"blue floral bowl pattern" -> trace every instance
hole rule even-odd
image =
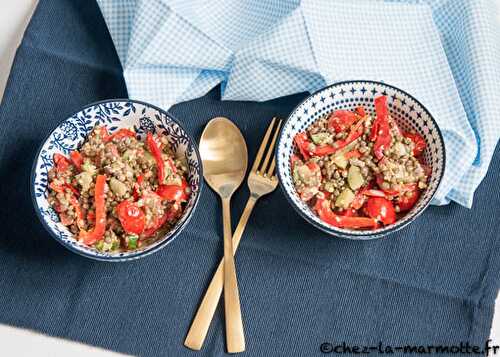
[[[298,105],[288,118],[281,131],[276,152],[276,156],[280,185],[290,203],[304,219],[321,230],[338,237],[361,240],[379,238],[402,228],[411,222],[424,211],[431,201],[436,192],[444,174],[445,164],[445,149],[443,137],[434,119],[424,106],[409,94],[395,87],[380,82],[368,81],[348,81],[335,84],[325,88],[311,95]],[[424,161],[432,170],[428,186],[413,209],[395,223],[391,225],[375,230],[368,231],[343,229],[332,226],[322,221],[299,197],[295,190],[291,174],[290,161],[291,156],[296,150],[293,139],[296,134],[304,130],[315,121],[327,113],[340,109],[353,110],[358,106],[362,105],[370,111],[374,111],[373,99],[381,95],[388,96],[389,112],[403,131],[413,130],[422,135],[428,145],[423,154]]]
[[[125,261],[139,258],[150,254],[165,246],[175,238],[187,224],[194,211],[200,196],[202,183],[202,168],[200,156],[194,141],[186,132],[177,121],[166,112],[152,105],[137,101],[125,99],[116,99],[90,104],[64,121],[54,130],[50,134],[41,146],[36,156],[32,170],[31,187],[35,209],[42,223],[54,238],[67,248],[86,257],[107,261]],[[105,125],[111,133],[120,128],[134,128],[138,136],[143,139],[148,131],[162,134],[167,137],[178,157],[185,157],[188,168],[188,179],[192,193],[182,217],[173,228],[163,237],[152,244],[130,252],[118,252],[112,253],[100,252],[77,241],[72,233],[60,222],[57,214],[49,205],[47,200],[48,172],[53,166],[53,157],[55,153],[68,155],[70,151],[77,149],[96,125]]]

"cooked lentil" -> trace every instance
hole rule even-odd
[[[428,169],[423,162],[421,155],[426,145],[422,137],[415,133],[403,133],[386,111],[386,97],[379,97],[375,102],[376,112],[371,114],[361,107],[352,112],[341,110],[324,115],[295,137],[296,153],[292,158],[293,181],[297,192],[303,201],[307,201],[319,215],[323,219],[334,225],[349,228],[375,228],[382,224],[391,224],[393,220],[381,215],[373,217],[370,214],[382,205],[391,212],[396,212],[400,216],[415,204],[422,190],[427,187]],[[355,218],[351,215],[373,218],[376,222],[362,220],[339,218],[333,211],[344,217]],[[377,207],[368,202],[373,195],[377,195]],[[355,221],[354,227],[349,226]]]
[[[58,214],[61,221],[74,234],[91,231],[97,231],[96,214],[96,178],[100,175],[105,175],[105,224],[104,234],[88,244],[101,251],[132,250],[155,241],[173,226],[181,216],[190,192],[187,182],[187,164],[176,158],[166,137],[151,135],[152,144],[137,139],[134,131],[124,129],[110,135],[103,126],[98,126],[92,130],[79,151],[72,152],[69,159],[57,153],[54,158],[55,165],[49,172],[49,192],[48,201]],[[160,156],[155,158],[149,145],[157,145]],[[117,212],[117,205],[122,205],[123,210]],[[160,183],[160,169],[164,177]]]

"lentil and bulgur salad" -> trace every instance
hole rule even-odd
[[[374,99],[375,115],[370,115],[362,106],[353,111],[338,110],[322,117],[294,138],[298,153],[292,155],[291,164],[294,184],[297,192],[302,200],[308,203],[323,221],[339,228],[356,229],[373,229],[392,224],[415,205],[426,186],[430,173],[428,167],[423,163],[422,154],[426,146],[425,140],[416,132],[402,132],[388,112],[386,95]]]
[[[101,251],[133,250],[143,245],[153,242],[172,227],[182,214],[184,206],[190,195],[190,191],[187,181],[187,169],[185,163],[176,159],[166,137],[148,132],[145,142],[138,140],[134,131],[127,129],[120,129],[110,135],[104,126],[97,126],[92,131],[79,150],[70,153],[69,158],[59,154],[54,154],[54,166],[49,172],[49,203],[59,215],[60,220],[80,241]]]

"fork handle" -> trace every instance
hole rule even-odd
[[[209,285],[202,301],[197,311],[183,345],[194,350],[200,350],[202,347],[222,293],[224,282],[224,260],[222,259]],[[237,227],[233,235],[233,254],[235,254],[239,245],[243,233],[251,213],[258,198],[251,195],[241,216]]]

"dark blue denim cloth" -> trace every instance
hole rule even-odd
[[[113,264],[93,261],[71,253],[51,238],[36,218],[30,197],[29,176],[35,152],[42,139],[62,120],[85,104],[102,99],[127,96],[120,65],[101,15],[94,1],[41,0],[16,57],[0,111],[0,216],[2,227],[0,235],[0,322],[28,328],[130,354],[150,356],[219,356],[225,353],[223,309],[218,310],[201,354],[184,348],[183,341],[193,316],[222,253],[221,209],[214,193],[206,188],[191,222],[175,242],[154,255],[134,262]],[[500,154],[497,150],[488,175],[477,191],[474,207],[470,210],[451,204],[445,207],[431,207],[415,222],[403,230],[384,239],[360,242],[333,238],[310,226],[291,208],[280,189],[259,202],[250,220],[237,256],[237,264],[247,345],[247,356],[321,356],[320,346],[323,342],[358,344],[455,344],[461,341],[483,345],[489,334],[500,274]],[[258,144],[271,117],[277,115],[284,117],[303,98],[303,94],[263,103],[245,102],[221,102],[215,90],[203,98],[175,106],[171,111],[194,137],[199,137],[206,121],[215,116],[228,116],[239,126],[247,141],[250,158],[255,155]],[[245,185],[235,194],[232,213],[235,225],[249,193]]]

